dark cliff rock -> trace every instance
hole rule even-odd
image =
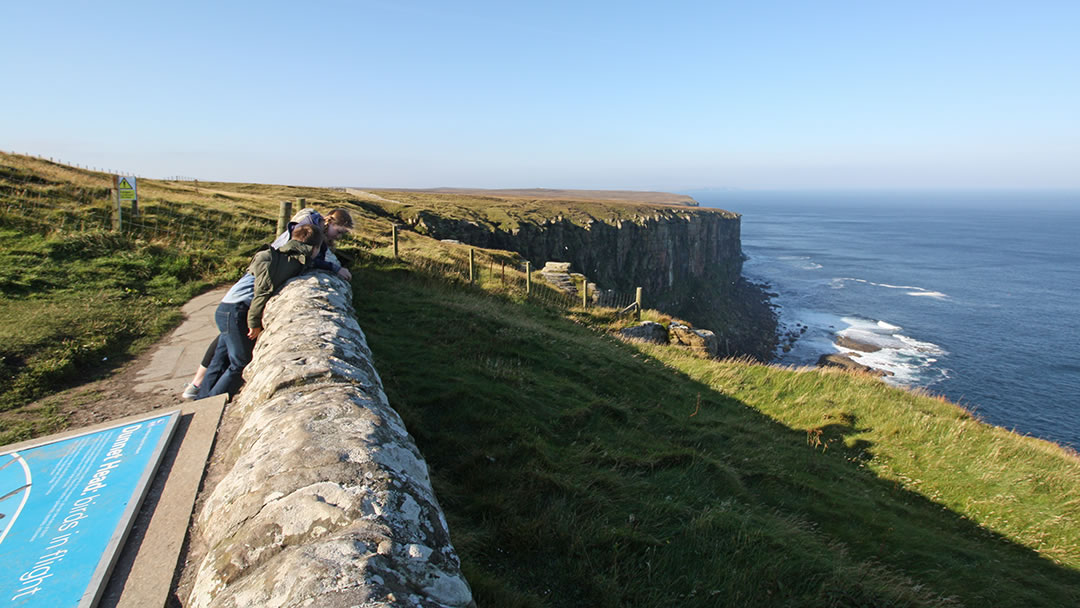
[[[844,336],[837,336],[836,343],[841,347],[863,352],[868,353],[876,352],[882,350],[880,346],[860,341]]]
[[[894,376],[893,372],[885,370],[879,370],[856,362],[851,356],[837,353],[821,355],[817,363],[818,367],[837,367],[845,369],[869,373],[876,376]]]
[[[440,239],[452,239],[475,246],[516,251],[539,268],[549,261],[567,262],[601,288],[631,294],[639,285],[644,291],[644,306],[672,313],[715,333],[719,355],[749,355],[766,361],[776,348],[776,321],[764,289],[741,278],[743,260],[740,237],[740,215],[723,210],[655,207],[644,213],[636,212],[630,216],[572,220],[560,215],[544,220],[520,220],[510,229],[477,219],[451,219],[429,210],[416,210],[402,220],[418,232]]]

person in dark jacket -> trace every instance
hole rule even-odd
[[[339,208],[333,210],[324,216],[312,208],[305,208],[296,213],[287,224],[287,229],[283,232],[269,245],[273,248],[279,248],[288,240],[295,227],[302,225],[314,225],[323,229],[325,239],[321,247],[317,249],[313,266],[317,269],[337,274],[347,281],[351,281],[351,273],[337,259],[329,247],[339,238],[347,234],[352,229],[354,224],[351,215],[347,210]]]
[[[330,247],[338,239],[348,234],[354,226],[352,216],[347,210],[339,208],[333,210],[324,217],[317,211],[311,208],[305,208],[295,214],[287,225],[287,229],[278,236],[269,246],[274,249],[278,249],[290,240],[293,231],[297,226],[308,225],[322,228],[324,237],[322,244],[317,248],[312,267],[336,274],[347,281],[351,281],[352,276],[349,270],[341,264]],[[205,382],[204,378],[217,348],[218,336],[208,346],[201,362],[192,378],[182,389],[182,399],[189,400],[199,398],[200,388]]]
[[[242,371],[251,360],[254,343],[262,331],[262,314],[267,301],[288,280],[311,268],[316,251],[322,243],[323,234],[316,226],[302,224],[292,231],[291,239],[278,249],[266,249],[255,254],[246,274],[229,290],[216,310],[215,319],[220,333],[215,351],[198,393],[200,399],[224,393],[235,395],[242,383]]]

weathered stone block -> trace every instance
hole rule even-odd
[[[719,341],[713,332],[708,330],[692,329],[684,325],[672,323],[669,329],[670,341],[674,344],[687,347],[700,356],[709,357],[717,357],[719,353]]]
[[[628,338],[642,340],[648,342],[660,344],[669,344],[668,330],[662,325],[658,323],[650,321],[643,321],[640,325],[626,328],[619,331],[620,335]]]
[[[541,272],[562,273],[568,273],[571,266],[571,262],[563,262],[547,261]]]

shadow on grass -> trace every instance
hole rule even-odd
[[[358,271],[355,304],[388,394],[426,457],[466,572],[480,606],[673,606],[760,605],[858,606],[931,605],[1061,606],[1078,604],[1080,575],[864,468],[871,442],[845,443],[845,436],[864,431],[850,414],[808,432],[785,426],[733,398],[666,367],[631,347],[536,307],[510,304],[472,290],[441,288],[402,269]]]

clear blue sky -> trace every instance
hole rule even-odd
[[[678,190],[707,187],[764,188],[1080,188],[1080,0],[970,1],[549,2],[385,1],[325,2],[38,2],[5,3],[0,49],[0,150],[26,152],[153,177],[180,175],[209,179],[314,185],[628,188]]]

